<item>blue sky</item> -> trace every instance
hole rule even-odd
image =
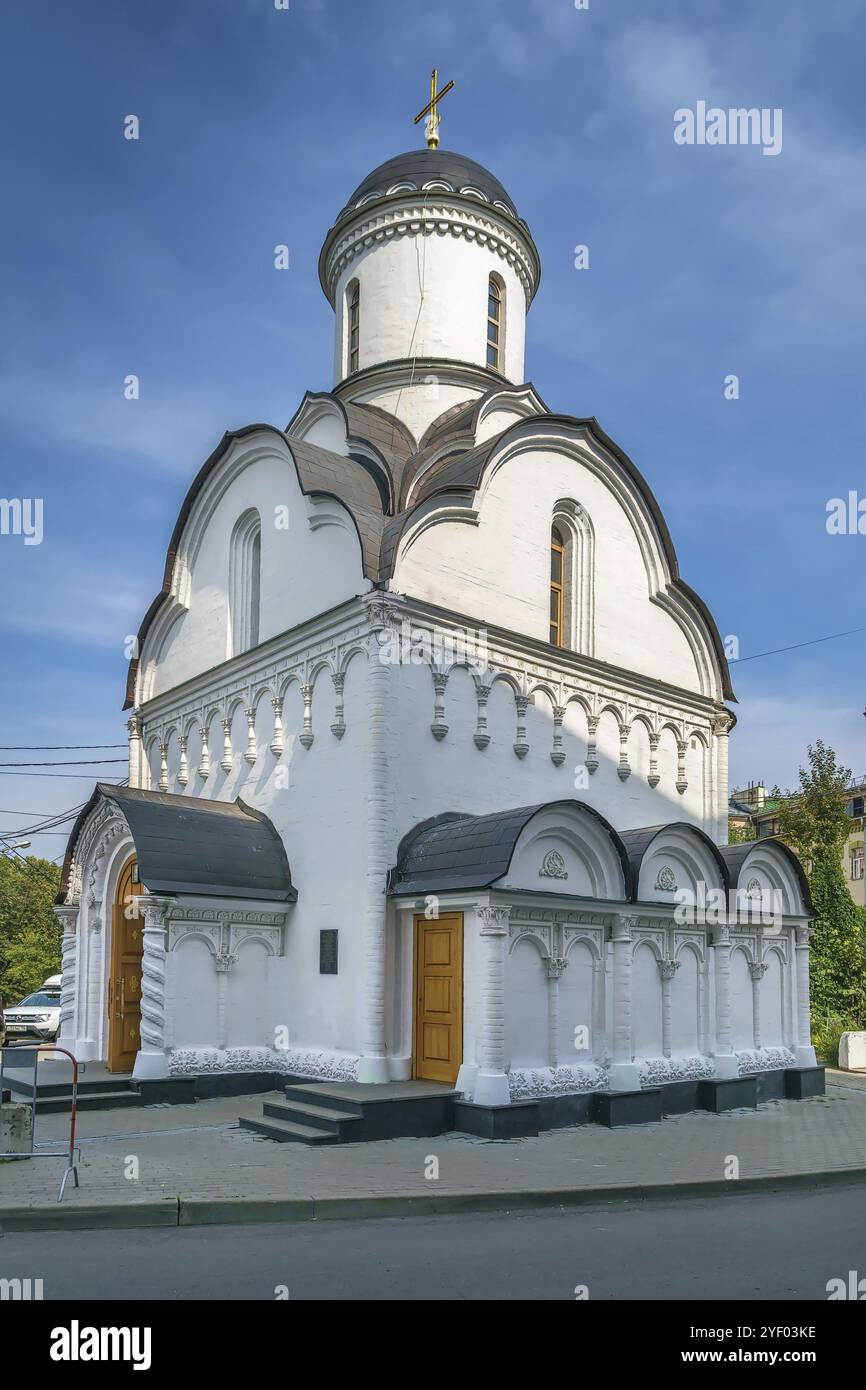
[[[588,12],[565,0],[292,0],[287,13],[268,0],[44,0],[37,6],[7,6],[0,22],[4,303],[0,349],[1,495],[44,498],[44,543],[0,536],[0,743],[57,745],[123,741],[124,644],[160,585],[167,541],[188,483],[225,429],[259,420],[285,425],[305,390],[331,386],[332,317],[315,275],[320,242],[354,185],[379,162],[421,142],[410,120],[424,102],[432,64],[458,84],[443,106],[443,144],[486,163],[502,180],[535,233],[543,261],[543,284],[528,321],[527,372],[553,410],[596,416],[644,472],[664,508],[686,578],[710,604],[723,634],[737,636],[742,657],[865,625],[866,536],[827,535],[827,499],[866,494],[864,356],[866,313],[866,107],[861,90],[866,13],[859,0],[656,0],[591,0]],[[808,742],[822,736],[858,774],[866,773],[866,634],[732,666],[739,722],[731,744],[732,781],[793,784]],[[783,108],[783,151],[773,159],[754,147],[676,146],[672,113],[696,104]],[[33,812],[60,811],[85,799],[93,781],[0,772],[0,828],[18,830]],[[275,244],[290,245],[291,270],[273,270]],[[64,837],[34,837],[34,849],[54,857]],[[0,762],[87,755],[8,752]],[[141,400],[124,401],[123,378],[140,376]],[[140,141],[123,140],[126,114],[140,117]],[[574,270],[575,245],[590,246],[590,270]],[[724,377],[740,376],[740,400],[724,399]]]

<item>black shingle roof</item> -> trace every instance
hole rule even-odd
[[[573,807],[595,819],[607,831],[622,866],[624,881],[628,882],[628,860],[620,838],[604,817],[585,803],[573,800],[542,803],[478,816],[456,813],[447,813],[419,824],[400,843],[396,868],[390,874],[389,891],[394,895],[489,887],[506,874],[518,839],[525,826],[539,812],[559,805]]]
[[[808,879],[799,858],[784,842],[774,838],[757,841],[743,841],[719,847],[719,851],[725,862],[730,876],[731,887],[735,888],[738,884],[740,873],[747,857],[758,845],[779,853],[789,862],[796,875],[807,911],[812,916],[817,915],[812,899]]]
[[[718,865],[720,877],[725,891],[729,888],[728,868],[717,844],[700,828],[689,822],[671,822],[619,832],[628,855],[630,867],[630,878],[629,889],[631,898],[637,900],[641,868],[643,859],[655,838],[662,832],[676,829],[685,830],[696,835],[703,840]]]
[[[98,783],[90,800],[75,822],[66,853],[58,902],[65,901],[74,851],[85,821],[101,799],[113,802],[125,817],[134,842],[141,883],[152,893],[185,894],[293,902],[297,899],[283,842],[269,818],[238,800],[231,803]]]

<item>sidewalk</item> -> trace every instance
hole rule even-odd
[[[239,1115],[260,1115],[263,1096],[218,1099],[193,1105],[80,1113],[80,1189],[68,1185],[62,1205],[55,1202],[64,1160],[47,1158],[0,1164],[0,1229],[196,1224],[236,1221],[291,1220],[439,1211],[456,1206],[475,1208],[728,1193],[748,1187],[866,1180],[866,1077],[827,1071],[827,1097],[767,1103],[756,1110],[717,1115],[701,1112],[665,1119],[663,1123],[612,1130],[594,1124],[546,1132],[535,1138],[493,1142],[458,1134],[316,1148],[268,1141],[236,1127]],[[67,1122],[61,1115],[37,1119],[37,1140],[61,1143]],[[739,1182],[729,1180],[731,1156],[739,1163]],[[439,1178],[428,1178],[431,1157],[438,1160]]]

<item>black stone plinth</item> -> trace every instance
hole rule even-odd
[[[662,1091],[660,1087],[635,1091],[619,1092],[600,1092],[595,1094],[595,1121],[612,1128],[628,1125],[651,1123],[661,1121],[663,1112],[662,1099]]]
[[[717,1078],[700,1081],[698,1091],[698,1101],[700,1108],[716,1113],[739,1108],[756,1108],[758,1102],[756,1076],[721,1079]]]
[[[453,1128],[457,1131],[491,1139],[509,1139],[519,1137],[536,1136],[539,1132],[539,1107],[536,1101],[526,1101],[498,1106],[485,1106],[458,1099],[453,1106],[454,1113]]]
[[[816,1067],[789,1068],[784,1071],[786,1097],[790,1099],[804,1099],[825,1094],[825,1066],[814,1066]]]

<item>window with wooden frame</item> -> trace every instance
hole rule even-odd
[[[360,312],[360,284],[356,281],[351,289],[349,296],[348,331],[348,373],[351,374],[359,369],[359,334]]]
[[[563,612],[564,542],[560,529],[554,525],[551,531],[550,556],[550,619],[549,640],[551,644],[560,647],[564,645]]]
[[[504,287],[496,276],[491,276],[488,285],[487,338],[487,366],[500,371],[503,358],[502,354],[504,322]]]

